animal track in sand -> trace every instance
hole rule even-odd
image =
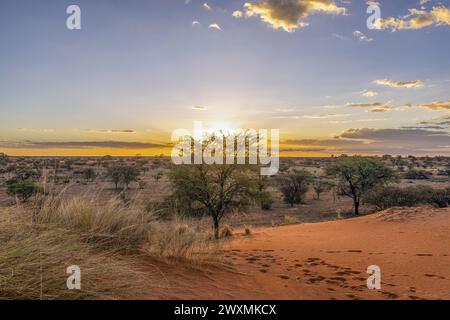
[[[426,257],[430,256],[434,256],[432,254],[424,253],[419,253],[415,255],[417,256]]]

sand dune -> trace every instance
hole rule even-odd
[[[154,290],[151,298],[194,299],[450,299],[450,209],[436,209],[431,208],[394,208],[373,215],[347,220],[256,229],[250,238],[239,234],[226,246],[224,254],[224,266],[207,268],[208,270],[195,270],[181,265],[165,266],[166,284]],[[380,290],[368,290],[366,285],[367,275],[366,270],[369,265],[377,265],[381,268],[382,286]]]

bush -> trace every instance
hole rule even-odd
[[[412,186],[404,188],[396,186],[388,186],[380,187],[370,192],[365,199],[367,203],[371,204],[377,207],[377,209],[382,210],[397,206],[410,207],[430,203],[435,191],[431,187],[419,185],[420,186]]]
[[[217,259],[217,252],[221,245],[216,241],[212,241],[213,237],[211,233],[203,232],[199,232],[188,226],[188,224],[182,221],[179,221],[171,224],[158,224],[157,227],[158,232],[153,233],[151,237],[149,246],[147,248],[148,253],[155,255],[161,258],[178,261],[179,260],[187,260],[192,263],[202,263],[200,264],[210,263]]]
[[[431,197],[431,203],[438,208],[447,208],[450,203],[450,187],[448,188],[434,191]]]
[[[228,238],[233,236],[233,231],[231,227],[232,226],[226,225],[225,224],[222,228],[220,237],[223,238]]]
[[[271,210],[273,202],[274,202],[270,193],[266,191],[264,191],[257,194],[257,201],[259,204],[261,209],[264,210]]]
[[[37,185],[33,182],[29,180],[22,180],[18,181],[14,180],[11,180],[7,182],[7,193],[12,196],[17,196],[20,200],[24,202],[26,201],[32,196],[41,192],[42,192],[42,189]]]
[[[423,170],[410,170],[404,174],[404,178],[406,179],[415,180],[426,180],[430,179],[431,174]]]
[[[297,224],[299,222],[295,217],[289,216],[285,215],[287,216],[284,216],[284,219],[283,223],[284,225]]]

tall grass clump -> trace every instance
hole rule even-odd
[[[40,203],[35,218],[37,223],[42,224],[54,224],[72,230],[76,230],[86,242],[97,245],[101,247],[132,250],[139,249],[141,245],[149,240],[149,236],[153,229],[152,224],[154,220],[153,214],[138,206],[133,204],[125,205],[120,199],[115,197],[107,200],[101,200],[97,194],[91,195],[85,194],[66,198],[60,195],[46,198]]]
[[[177,220],[171,223],[158,223],[157,229],[160,231],[152,234],[148,245],[146,249],[148,253],[167,260],[178,261],[188,261],[195,264],[208,264],[217,261],[217,254],[221,246],[220,242],[215,241],[211,232],[204,232],[198,231],[191,227],[186,221],[181,220]]]
[[[134,259],[122,256],[111,250],[97,250],[81,240],[77,234],[66,229],[41,225],[31,224],[29,219],[24,216],[19,220],[13,221],[4,220],[0,222],[0,299],[5,300],[25,299],[29,300],[90,299],[134,299],[148,292],[154,285],[153,280],[139,271]],[[66,283],[68,275],[66,271],[70,265],[78,265],[81,269],[82,290],[68,290]]]

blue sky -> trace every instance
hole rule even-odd
[[[281,0],[242,1],[234,0],[187,1],[183,0],[105,0],[87,1],[41,0],[4,0],[0,6],[0,150],[12,154],[112,154],[159,153],[175,128],[191,128],[194,120],[201,120],[211,127],[256,128],[280,128],[286,152],[293,155],[316,155],[342,152],[353,153],[449,154],[450,66],[450,7],[449,1],[379,1],[383,25],[376,30],[367,29],[367,1],[287,0],[299,14],[299,23],[307,22],[309,26],[295,27],[288,32],[274,23],[272,18],[292,20],[292,10],[286,11]],[[76,3],[81,9],[82,30],[67,30],[65,8]],[[95,142],[122,141],[123,147],[112,146],[107,150]],[[142,144],[142,148],[126,147],[126,142]],[[317,3],[328,5],[325,10],[318,10]],[[231,15],[236,11],[243,13],[239,19]]]

